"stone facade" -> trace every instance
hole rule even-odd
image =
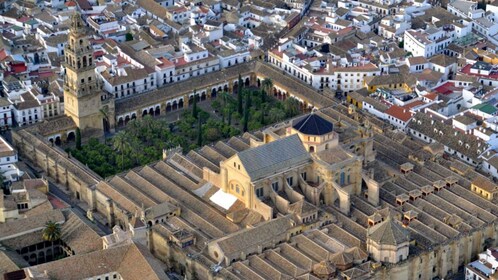
[[[104,131],[104,126],[109,127],[109,123],[104,124],[106,119],[101,112],[103,108],[102,101],[106,99],[107,95],[102,92],[100,84],[95,75],[95,65],[93,59],[93,49],[89,42],[88,36],[86,32],[86,28],[82,20],[80,15],[76,13],[72,16],[70,31],[68,37],[68,43],[65,48],[65,53],[64,64],[65,68],[64,91],[64,106],[65,114],[70,117],[81,131],[83,137],[94,136],[100,136]]]

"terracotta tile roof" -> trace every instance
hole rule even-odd
[[[243,76],[252,73],[256,73],[272,79],[274,83],[276,83],[288,86],[289,90],[294,89],[297,96],[302,95],[302,98],[308,99],[311,103],[320,108],[332,105],[334,102],[331,98],[327,97],[327,93],[332,94],[326,90],[323,94],[318,93],[315,89],[310,86],[303,83],[288,75],[283,75],[281,71],[259,61],[254,61],[249,63],[241,64],[218,71],[191,78],[187,80],[171,84],[153,91],[116,100],[116,115],[120,115],[134,110],[138,110],[143,107],[156,104],[160,101],[180,97],[187,93],[191,92],[195,89],[198,89],[210,84],[214,81],[225,81],[236,78],[240,73]]]
[[[391,116],[404,122],[405,122],[409,121],[412,115],[409,109],[395,105],[394,105],[389,108],[389,109],[385,111],[385,113]]]
[[[495,183],[484,177],[480,176],[479,176],[471,182],[478,187],[491,193],[494,193],[498,191],[498,187]]]
[[[52,210],[52,211],[22,219],[19,219],[0,224],[0,241],[6,240],[23,233],[31,232],[36,229],[40,230],[44,228],[45,224],[49,221],[57,222],[62,224],[65,220],[64,216],[60,210]]]
[[[51,279],[63,280],[74,280],[93,277],[116,272],[124,279],[159,280],[164,280],[169,279],[164,271],[165,266],[152,256],[148,249],[137,243],[133,243],[85,254],[76,255],[59,260],[31,267],[28,269],[40,273],[47,271],[48,275]]]
[[[43,121],[45,122],[39,123],[36,127],[36,129],[39,134],[43,136],[48,136],[61,131],[66,131],[72,129],[76,129],[76,125],[72,119],[73,118],[71,118],[67,116],[61,116],[48,120]]]

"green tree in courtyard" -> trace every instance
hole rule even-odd
[[[134,39],[132,34],[130,33],[126,33],[125,38],[126,41],[132,41]]]
[[[269,114],[269,119],[271,123],[279,122],[285,119],[286,115],[284,111],[282,109],[278,108],[271,108],[268,114]]]
[[[273,81],[269,78],[265,78],[262,83],[262,87],[264,92],[261,93],[261,97],[263,104],[265,101],[265,96],[266,94],[270,95],[273,87]]]
[[[267,103],[263,103],[261,106],[261,108],[260,123],[264,126],[265,124],[265,115],[268,109],[268,105]]]
[[[129,141],[128,136],[124,131],[120,131],[114,136],[113,141],[113,145],[114,149],[121,153],[121,164],[120,168],[124,170],[124,156],[126,151],[131,147]]]
[[[242,87],[242,79],[240,73],[238,77],[237,92],[237,112],[240,114],[244,113],[243,112],[243,104]]]
[[[61,238],[61,228],[60,224],[57,223],[52,221],[48,221],[45,225],[42,232],[42,236],[43,240],[51,242],[55,242]]]
[[[246,96],[245,105],[243,119],[243,131],[246,132],[247,132],[248,128],[249,117],[250,113],[251,93],[251,92],[246,90],[245,95]]]
[[[200,148],[202,145],[202,119],[200,116],[198,119],[198,125],[197,140],[197,144]]]
[[[192,113],[193,117],[197,119],[198,115],[196,114],[198,114],[197,103],[197,99],[196,90],[194,90],[193,101],[192,109]]]
[[[284,110],[286,115],[286,117],[292,117],[298,115],[300,112],[300,105],[299,101],[293,98],[287,98],[283,103]]]

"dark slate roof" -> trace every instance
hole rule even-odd
[[[304,134],[311,135],[321,135],[326,134],[332,132],[333,128],[333,124],[326,120],[316,114],[310,114],[294,124],[293,128]]]
[[[410,242],[409,232],[404,228],[402,226],[399,222],[397,222],[390,217],[388,217],[385,221],[378,224],[372,227],[370,231],[369,238],[375,242],[379,244],[388,245],[393,245],[395,246],[405,242]]]
[[[264,145],[246,150],[237,154],[252,181],[267,177],[284,169],[308,162],[311,158],[309,154],[304,147],[298,135],[294,133],[294,135],[277,140]]]

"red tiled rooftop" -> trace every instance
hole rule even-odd
[[[435,91],[441,94],[446,95],[452,94],[454,91],[461,90],[461,88],[456,86],[454,82],[447,82],[443,84],[435,89]]]
[[[96,58],[104,55],[105,54],[104,51],[100,50],[99,51],[95,51],[93,54],[94,58]]]
[[[25,16],[24,16],[20,18],[19,17],[18,21],[24,23],[30,20],[30,18]]]
[[[344,35],[353,30],[353,28],[351,25],[350,27],[344,28],[336,32],[339,35]]]
[[[429,93],[425,95],[424,96],[424,97],[430,100],[434,100],[433,101],[437,99],[438,95],[437,93],[431,92],[433,93]]]
[[[319,25],[318,24],[314,24],[314,25],[310,27],[314,30],[320,31],[328,34],[329,33],[334,32],[333,30]]]
[[[418,100],[413,102],[412,102],[402,107],[403,108],[407,109],[408,110],[409,110],[415,107],[426,104],[426,103],[420,100]]]
[[[385,111],[385,113],[391,116],[404,122],[406,122],[410,119],[412,115],[409,109],[405,108],[395,105],[394,105],[389,108],[389,109]]]
[[[177,59],[174,64],[177,66],[181,66],[187,64],[187,61],[185,61],[184,57],[181,57]]]
[[[171,67],[175,65],[172,61],[171,61],[166,58],[162,57],[159,59],[161,62],[161,64],[157,66],[159,66],[161,68],[166,68]]]

